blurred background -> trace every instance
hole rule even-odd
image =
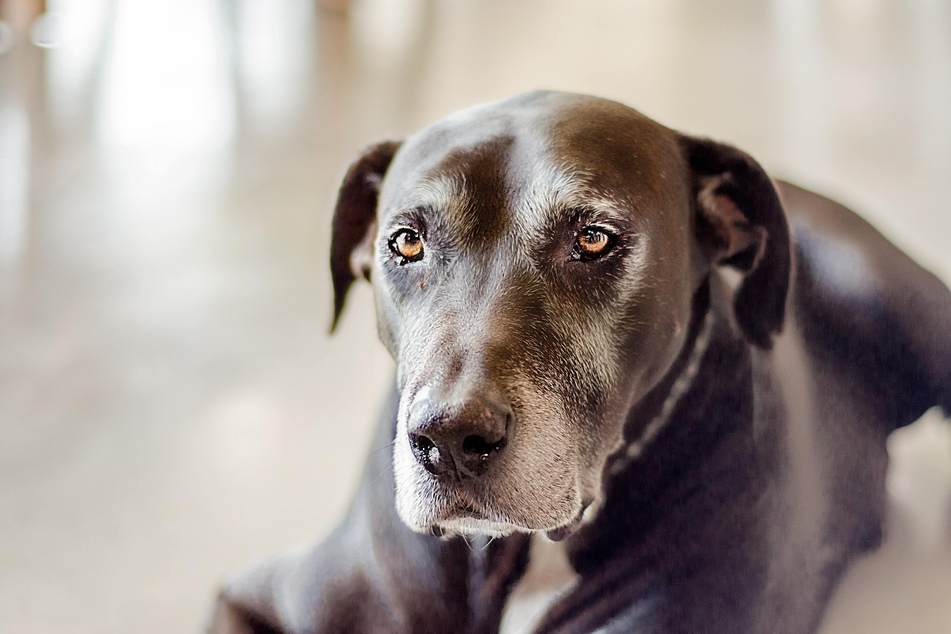
[[[248,564],[319,537],[342,515],[355,485],[393,365],[376,340],[367,285],[354,292],[339,333],[329,338],[328,227],[337,181],[360,148],[376,140],[402,136],[458,108],[538,87],[588,92],[620,100],[673,127],[734,142],[777,174],[848,202],[946,282],[951,282],[951,2],[940,0],[323,0],[0,0],[0,631],[11,634],[198,632],[218,582]],[[951,633],[951,427],[934,413],[892,439],[890,540],[880,552],[855,566],[837,595],[823,633]]]

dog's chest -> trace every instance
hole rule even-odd
[[[568,561],[563,542],[552,542],[537,534],[531,537],[529,567],[514,589],[505,607],[499,634],[526,634],[532,631],[543,614],[554,601],[574,584],[578,576]]]

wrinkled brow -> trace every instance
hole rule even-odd
[[[469,204],[470,197],[466,184],[466,178],[464,174],[437,173],[421,178],[404,192],[390,205],[391,211],[398,213],[405,210],[414,209],[424,209],[441,210],[454,215],[460,213],[464,213]]]
[[[630,219],[631,203],[611,193],[610,189],[598,183],[599,177],[594,171],[576,167],[568,168],[537,162],[527,168],[504,174],[499,170],[483,169],[469,173],[457,169],[434,172],[424,175],[411,185],[391,204],[388,225],[392,226],[406,220],[425,218],[429,227],[459,243],[485,244],[499,238],[504,234],[526,238],[535,245],[547,242],[555,231],[569,222],[581,219],[618,228],[625,226]]]
[[[434,223],[458,232],[464,232],[469,229],[472,221],[472,194],[467,184],[467,177],[463,174],[438,173],[425,176],[409,187],[395,200],[389,206],[390,216],[387,222],[390,226],[404,223],[423,216],[427,223]]]
[[[624,225],[629,214],[630,203],[619,198],[607,189],[597,185],[597,176],[591,171],[580,168],[565,169],[553,166],[537,169],[516,203],[519,219],[526,232],[542,239],[565,222],[583,216],[587,222],[599,222],[613,226]]]
[[[424,217],[427,227],[458,246],[486,245],[493,243],[511,229],[511,197],[512,185],[503,174],[505,161],[503,156],[489,156],[479,153],[469,153],[461,157],[451,156],[440,163],[439,168],[423,174],[414,182],[408,183],[394,204],[390,204],[391,224],[401,216],[414,211],[418,217]]]

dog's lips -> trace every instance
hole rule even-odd
[[[498,536],[510,534],[516,532],[526,532],[533,530],[513,522],[506,517],[504,513],[496,511],[490,506],[484,505],[456,496],[454,500],[444,502],[434,514],[434,521],[430,529],[433,533],[441,533],[480,534]]]
[[[500,536],[517,532],[526,533],[542,533],[552,541],[560,541],[576,531],[586,521],[586,513],[592,505],[590,501],[584,502],[572,520],[554,527],[528,526],[521,522],[505,516],[502,512],[493,511],[490,507],[480,507],[470,502],[458,499],[453,503],[446,504],[437,515],[437,519],[427,530],[438,535],[446,533],[476,534]]]
[[[478,522],[495,523],[507,523],[499,517],[500,513],[494,513],[490,508],[457,495],[454,499],[445,503],[436,513],[436,524],[444,524],[462,520]]]
[[[454,518],[465,518],[478,520],[489,521],[490,519],[485,512],[477,508],[471,503],[463,501],[456,505],[453,511]]]
[[[439,524],[432,528],[430,532],[438,536],[448,536],[463,535],[469,537],[483,536],[496,538],[509,536],[515,533],[524,533],[531,532],[519,526],[511,524],[485,521],[460,519]]]

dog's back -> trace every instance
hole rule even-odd
[[[842,571],[856,556],[881,544],[886,505],[887,437],[893,430],[914,422],[933,405],[951,411],[951,293],[934,275],[924,270],[852,211],[822,196],[786,183],[777,183],[789,219],[795,254],[795,270],[785,333],[777,339],[772,365],[786,402],[780,496],[773,528],[774,560],[773,584],[782,585],[785,577],[796,582],[777,589],[786,609],[801,617],[811,610],[818,619]],[[777,626],[790,620],[777,617]]]
[[[801,325],[805,341],[816,358],[830,364],[861,391],[863,400],[873,405],[886,433],[915,421],[930,407],[939,403],[946,413],[951,413],[951,293],[939,279],[924,269],[886,239],[862,218],[838,203],[788,183],[778,183],[790,223],[797,257],[794,312]]]

